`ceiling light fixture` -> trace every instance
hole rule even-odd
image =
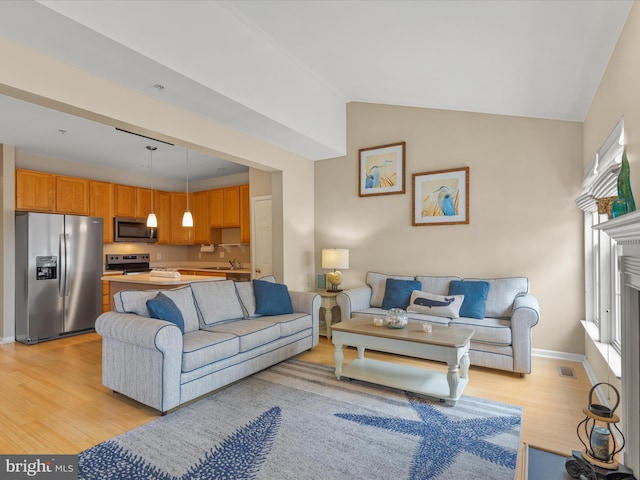
[[[193,227],[193,218],[191,213],[189,209],[189,156],[188,149],[186,149],[186,172],[187,176],[186,189],[186,209],[183,215],[182,222],[182,227]]]
[[[146,146],[146,149],[150,151],[150,158],[151,180],[151,210],[147,218],[146,226],[152,228],[156,228],[158,225],[157,218],[154,212],[154,196],[153,173],[153,152],[158,148],[154,146]]]

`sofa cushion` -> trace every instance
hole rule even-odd
[[[252,282],[255,298],[255,313],[261,315],[281,315],[293,313],[293,309],[290,296],[286,285],[254,279]]]
[[[407,312],[414,312],[443,317],[458,318],[460,309],[464,300],[464,296],[460,295],[453,295],[447,296],[437,295],[417,290],[414,290],[411,295],[410,303]]]
[[[267,320],[257,319],[249,319],[247,320],[238,320],[220,323],[205,328],[204,330],[219,333],[226,333],[236,335],[239,339],[239,351],[244,352],[263,345],[280,338],[281,333],[279,324]]]
[[[184,334],[183,343],[182,372],[188,372],[209,364],[235,355],[239,353],[239,338],[233,334],[225,333],[219,333],[201,330]]]
[[[420,275],[415,277],[416,280],[420,281],[422,287],[418,290],[429,293],[443,296],[448,294],[450,281],[455,280],[462,280],[462,277],[452,276],[426,276]]]
[[[368,272],[366,276],[366,284],[370,286],[372,292],[370,304],[373,307],[382,307],[382,303],[384,298],[386,287],[386,280],[389,278],[404,280],[414,280],[414,276],[393,276],[385,274],[373,272]]]
[[[184,335],[184,319],[179,309],[172,300],[161,292],[159,292],[154,298],[147,300],[146,304],[152,318],[168,321],[175,324]]]
[[[298,313],[293,313],[291,314],[271,316],[267,319],[274,323],[279,324],[281,337],[285,337],[296,334],[307,329],[312,329],[312,316],[308,314]]]
[[[385,292],[382,304],[382,308],[385,309],[397,308],[406,309],[409,305],[411,299],[412,291],[421,289],[421,283],[415,280],[404,280],[389,278],[386,281]]]
[[[497,318],[511,318],[513,303],[516,296],[528,293],[529,289],[529,280],[525,277],[512,277],[510,278],[480,279],[466,279],[469,280],[482,280],[488,282],[490,286],[486,304],[486,309],[485,316]]]
[[[496,345],[507,346],[512,344],[512,334],[510,322],[509,320],[486,317],[482,320],[478,319],[468,318],[461,317],[450,322],[450,326],[460,326],[469,328],[473,330],[472,342]]]
[[[233,280],[217,281],[195,282],[191,284],[197,307],[204,326],[208,326],[228,320],[243,318],[244,314],[236,290]]]
[[[456,280],[450,282],[449,291],[449,295],[464,295],[464,299],[460,311],[460,316],[481,319],[485,317],[486,302],[489,290],[489,283],[485,281],[476,281]]]
[[[190,286],[185,286],[174,289],[166,290],[124,290],[117,293],[113,296],[119,297],[123,312],[136,314],[150,319],[151,315],[146,305],[147,300],[154,298],[160,291],[174,302],[180,311],[184,321],[184,331],[189,332],[194,331],[199,329],[199,324],[197,311],[194,302],[192,291]]]

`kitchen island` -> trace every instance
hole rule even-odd
[[[147,273],[142,273],[133,275],[119,275],[107,274],[100,278],[104,282],[108,282],[109,288],[109,309],[114,311],[113,295],[122,290],[152,290],[171,289],[194,282],[213,281],[218,281],[225,280],[224,276],[219,277],[196,275],[182,275],[178,278],[152,276]]]

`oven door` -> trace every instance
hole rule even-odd
[[[121,218],[114,218],[114,242],[120,242],[153,243],[157,242],[157,228],[151,228],[146,226],[146,220],[141,219]]]

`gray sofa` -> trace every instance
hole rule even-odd
[[[408,313],[410,319],[450,326],[465,326],[474,331],[470,346],[470,362],[474,365],[515,372],[522,374],[531,373],[531,330],[539,321],[539,305],[537,299],[529,293],[529,280],[524,277],[509,278],[481,279],[464,279],[471,281],[481,280],[490,284],[486,300],[484,318],[473,318],[463,317],[453,318],[412,312]],[[365,279],[366,286],[344,291],[337,295],[336,300],[341,310],[341,320],[345,321],[356,316],[384,316],[387,312],[382,308],[387,279],[408,280],[415,280],[419,282],[421,291],[436,295],[445,296],[449,295],[449,288],[451,280],[463,280],[459,276],[402,276],[368,272]]]
[[[293,312],[279,315],[261,315],[256,313],[257,307],[253,282],[217,281],[195,282],[187,286],[171,290],[161,290],[181,312],[184,323],[184,334],[176,323],[152,318],[146,302],[155,297],[160,291],[122,291],[114,295],[116,311],[103,313],[96,321],[96,330],[102,337],[102,381],[105,386],[164,413],[183,404],[311,348],[318,344],[320,296],[311,292],[288,292]],[[274,278],[263,279],[274,284]]]

